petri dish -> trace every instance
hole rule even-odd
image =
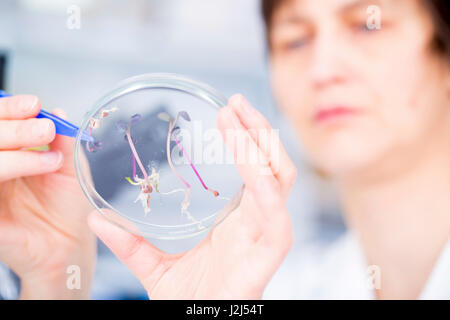
[[[227,104],[227,99],[219,92],[205,84],[177,74],[155,73],[136,76],[122,81],[97,101],[85,115],[75,145],[75,166],[78,180],[84,193],[92,205],[105,217],[113,223],[133,233],[147,238],[164,239],[180,239],[194,236],[207,232],[220,223],[240,204],[244,186],[235,166],[233,156],[226,146],[216,126],[216,120],[219,108]],[[80,138],[83,131],[93,136],[94,142],[85,142]]]

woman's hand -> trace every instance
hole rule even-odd
[[[236,95],[229,99],[229,105],[221,109],[218,119],[218,125],[227,145],[233,152],[238,170],[244,181],[246,187],[240,206],[219,225],[211,231],[203,241],[190,251],[175,255],[166,254],[153,246],[143,238],[133,235],[110,223],[94,211],[89,217],[89,224],[94,231],[103,241],[131,270],[138,278],[146,289],[151,299],[260,299],[266,285],[281,263],[290,248],[293,241],[290,218],[285,206],[288,195],[296,177],[296,169],[278,140],[268,143],[256,134],[261,130],[270,133],[271,127],[264,117],[249,105],[241,95]],[[246,148],[240,148],[235,139],[249,142]],[[247,159],[261,159],[255,164],[250,164]]]
[[[73,139],[55,134],[55,126],[51,120],[33,118],[40,112],[40,103],[37,97],[25,95],[0,99],[0,260],[8,265],[21,279],[21,298],[43,299],[88,298],[95,260],[96,249],[94,236],[87,226],[86,215],[90,207],[83,195],[75,176],[73,161]],[[71,264],[80,267],[81,288],[70,290],[67,285],[68,274],[67,269]],[[25,148],[45,145],[49,144],[50,151],[30,151]],[[63,110],[55,110],[54,115],[65,117]]]

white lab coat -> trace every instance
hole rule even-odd
[[[322,252],[316,248],[290,254],[267,286],[262,299],[375,299],[374,278],[375,274],[366,263],[363,252],[359,244],[358,239],[354,233],[347,231],[343,236]],[[423,290],[418,299],[450,299],[450,238],[438,260]]]

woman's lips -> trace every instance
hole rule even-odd
[[[343,106],[334,106],[336,107],[319,108],[319,110],[315,113],[314,118],[315,122],[318,123],[322,123],[334,120],[336,120],[357,114],[357,112],[355,109]]]

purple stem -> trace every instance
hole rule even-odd
[[[130,132],[130,127],[128,127],[126,131],[126,134],[130,147],[135,158],[144,176],[145,181],[146,180],[148,179],[148,175],[140,159],[138,154],[131,137]]]
[[[199,174],[195,167],[191,161],[189,157],[185,151],[179,140],[175,137],[174,137],[177,144],[182,151],[183,155],[186,157],[195,173],[203,186],[205,190],[208,190],[208,187],[207,187],[202,179]]]

